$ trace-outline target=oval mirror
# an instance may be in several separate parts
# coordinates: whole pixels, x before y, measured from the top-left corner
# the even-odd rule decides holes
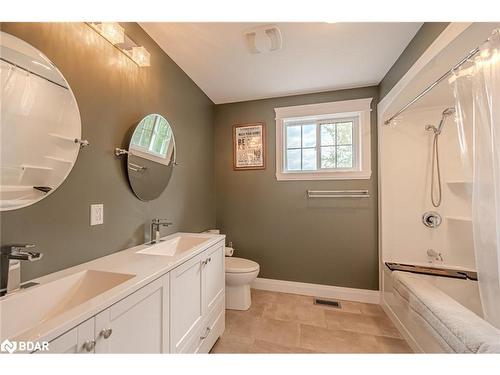
[[[167,185],[171,176],[176,154],[174,134],[170,125],[164,117],[158,114],[149,114],[140,121],[133,134],[129,145],[127,166],[129,182],[136,196],[143,201],[148,201],[159,197]]]
[[[0,211],[6,211],[28,206],[35,203],[53,193],[67,177],[74,166],[80,148],[81,128],[80,116],[76,100],[66,80],[54,64],[38,50],[24,41],[4,32],[0,32],[0,115],[0,168]]]

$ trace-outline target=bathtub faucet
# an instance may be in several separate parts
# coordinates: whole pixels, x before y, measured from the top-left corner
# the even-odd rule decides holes
[[[432,249],[428,249],[427,252],[428,257],[433,259],[430,260],[431,264],[433,260],[438,261],[443,261],[442,253],[435,251],[437,250]]]

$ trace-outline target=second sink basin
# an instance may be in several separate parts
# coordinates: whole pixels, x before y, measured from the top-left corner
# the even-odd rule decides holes
[[[17,292],[0,300],[1,319],[0,324],[0,340],[17,335],[59,315],[121,284],[134,277],[136,275],[90,270],[85,270],[24,291]]]
[[[172,256],[177,255],[181,253],[185,252],[201,244],[210,239],[210,237],[184,235],[180,235],[173,238],[166,240],[160,242],[152,245],[145,249],[139,251],[136,253],[149,255]]]

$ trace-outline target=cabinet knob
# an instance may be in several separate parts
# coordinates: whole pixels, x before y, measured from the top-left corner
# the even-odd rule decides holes
[[[206,329],[205,335],[201,336],[200,337],[201,340],[205,339],[210,334],[211,330],[210,326],[209,328],[208,326]]]
[[[96,342],[94,341],[96,340],[86,340],[83,345],[83,349],[88,352],[90,352],[94,350]]]
[[[108,329],[102,329],[100,333],[100,336],[104,338],[104,339],[108,339],[111,335],[112,333],[112,329],[110,328],[106,328]]]

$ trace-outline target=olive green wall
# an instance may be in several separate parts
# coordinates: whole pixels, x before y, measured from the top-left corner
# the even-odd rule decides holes
[[[215,225],[213,137],[213,103],[137,24],[126,24],[126,31],[137,43],[145,46],[151,53],[151,68],[139,68],[124,55],[83,23],[2,23],[2,30],[27,41],[48,56],[64,75],[76,96],[82,120],[83,137],[89,140],[91,146],[81,151],[74,168],[65,182],[49,197],[29,207],[1,214],[1,244],[34,242],[45,255],[39,262],[23,264],[23,281],[106,255],[143,242],[149,234],[149,223],[153,217],[167,218],[175,223],[163,233],[179,231],[201,231]],[[113,153],[115,147],[126,147],[134,127],[143,116],[152,112],[161,114],[169,120],[175,133],[179,166],[174,169],[169,185],[159,198],[148,203],[138,200],[130,190],[123,158],[116,158]],[[89,227],[89,205],[93,203],[104,203],[104,225]]]
[[[442,32],[449,24],[448,22],[425,22],[396,61],[379,84],[379,95],[381,101],[385,96],[404,75],[432,43]]]
[[[376,110],[378,86],[362,88],[219,105],[215,106],[215,156],[217,225],[234,244],[236,251],[235,255],[257,261],[261,265],[260,277],[293,281],[370,289],[378,289],[377,206]],[[277,181],[275,175],[275,107],[279,107],[364,98],[373,97],[371,122],[372,136],[372,178],[368,180],[320,181]],[[232,171],[232,124],[262,121],[267,124],[267,166],[266,170],[246,171]],[[369,199],[308,199],[305,191],[309,189],[323,190],[338,189],[368,189],[371,195]]]
[[[179,231],[199,231],[215,226],[221,228],[236,247],[236,255],[258,261],[261,266],[261,277],[370,289],[378,288],[377,230],[376,107],[378,95],[386,94],[448,24],[444,23],[424,24],[386,76],[379,86],[220,105],[214,107],[212,102],[152,40],[137,24],[126,24],[127,33],[151,52],[151,68],[140,69],[82,22],[41,24],[2,23],[2,30],[19,37],[41,50],[59,67],[74,91],[81,112],[83,137],[90,141],[91,147],[80,152],[76,165],[66,181],[50,196],[30,207],[1,214],[1,245],[17,242],[35,242],[46,255],[41,261],[23,265],[23,280],[29,279],[106,255],[148,240],[150,220],[155,217],[166,217],[175,223],[163,233]],[[372,97],[372,180],[318,181],[277,181],[275,177],[275,107]],[[145,114],[159,112],[170,121],[175,133],[180,166],[175,168],[169,185],[160,198],[148,203],[139,201],[130,190],[123,159],[114,158],[113,151],[116,146],[126,147],[135,125]],[[232,124],[263,121],[267,123],[267,169],[260,171],[232,171]],[[305,197],[306,189],[370,189],[371,199],[312,200]],[[93,203],[105,203],[105,224],[93,227],[89,226],[89,205]]]

